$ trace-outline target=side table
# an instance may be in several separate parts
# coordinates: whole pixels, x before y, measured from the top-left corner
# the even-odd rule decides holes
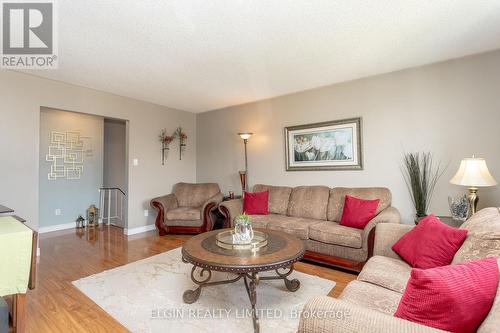
[[[216,209],[215,210],[211,212],[214,223],[214,225],[213,229],[221,229],[226,227],[228,226],[224,226],[225,221],[226,217],[222,214],[218,208]],[[242,195],[235,195],[234,197],[224,196],[223,198],[223,202],[233,200],[238,200],[242,199]]]
[[[449,216],[437,216],[443,223],[451,227],[455,228],[459,228],[465,221],[460,221],[456,220]],[[419,223],[415,221],[416,226]]]
[[[449,216],[437,216],[442,222],[450,226],[455,228],[459,228],[465,221],[460,221],[456,220]]]

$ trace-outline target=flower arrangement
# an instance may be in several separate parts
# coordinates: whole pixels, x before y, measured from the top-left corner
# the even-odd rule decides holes
[[[160,132],[159,136],[159,140],[162,144],[167,146],[168,149],[168,145],[175,139],[175,136],[172,135],[172,136],[167,135],[166,129],[164,129]]]
[[[251,223],[250,218],[250,216],[245,213],[238,215],[237,219],[243,222],[247,223]]]
[[[235,221],[234,230],[234,239],[236,243],[243,244],[247,244],[251,242],[254,236],[254,234],[251,223],[250,216],[244,213],[236,217],[234,223]]]

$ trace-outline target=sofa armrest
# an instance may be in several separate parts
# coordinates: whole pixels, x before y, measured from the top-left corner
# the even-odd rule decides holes
[[[400,258],[391,248],[400,238],[414,227],[413,225],[401,224],[382,224],[377,227],[375,235],[374,250],[374,255],[379,255],[393,258],[400,259]]]
[[[325,296],[321,296],[312,299],[305,305],[300,317],[298,333],[364,333],[368,332],[373,333],[436,333],[444,331],[422,325],[398,318],[342,300],[337,299]]]
[[[370,253],[373,249],[369,249],[369,241],[370,233],[377,225],[390,223],[393,224],[399,224],[401,220],[401,217],[399,212],[396,208],[392,207],[388,207],[375,216],[369,223],[365,226],[363,234],[363,248]]]
[[[169,194],[167,195],[155,198],[151,200],[151,206],[159,210],[163,209],[164,214],[165,213],[170,210],[174,209],[178,207],[178,203],[176,198],[174,194]]]
[[[223,216],[224,214],[225,220],[224,227],[232,227],[234,218],[239,215],[243,212],[243,200],[241,199],[233,199],[235,200],[231,200],[225,201],[219,204],[219,211],[220,211]]]
[[[151,200],[150,205],[154,208],[158,210],[158,213],[155,222],[155,224],[159,232],[160,236],[166,235],[166,230],[164,226],[164,222],[166,215],[168,211],[178,207],[178,203],[176,198],[174,194],[169,194],[164,196],[155,198]]]
[[[213,229],[214,222],[211,216],[211,212],[218,207],[219,203],[221,203],[223,199],[223,194],[219,192],[206,201],[202,206],[201,213],[202,218],[205,231],[209,231]]]
[[[219,203],[221,203],[223,199],[223,194],[219,192],[206,201],[202,206],[202,211],[200,212],[204,213],[207,208],[207,207],[211,206],[210,208],[218,207]],[[214,205],[215,203],[215,207]]]

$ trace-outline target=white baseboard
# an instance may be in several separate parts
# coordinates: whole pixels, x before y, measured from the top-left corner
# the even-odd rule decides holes
[[[75,222],[71,222],[71,223],[62,224],[44,227],[40,227],[38,231],[39,234],[45,233],[62,230],[71,229],[76,227]]]
[[[151,231],[156,229],[156,226],[153,224],[149,225],[134,228],[128,229],[129,228],[124,228],[124,234],[127,235],[132,235],[146,232]]]

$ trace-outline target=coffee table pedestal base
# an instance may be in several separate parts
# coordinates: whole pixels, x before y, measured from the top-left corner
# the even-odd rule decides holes
[[[202,288],[217,285],[233,283],[238,281],[243,278],[246,290],[251,304],[254,330],[255,333],[259,333],[260,328],[259,323],[259,319],[257,315],[256,308],[257,294],[256,290],[257,286],[261,280],[283,280],[288,291],[295,292],[300,288],[300,281],[296,279],[289,280],[288,277],[293,271],[293,265],[287,268],[281,270],[285,271],[280,273],[280,269],[275,270],[276,274],[277,275],[260,277],[258,272],[249,272],[235,273],[236,277],[232,279],[215,281],[210,281],[212,277],[212,272],[208,269],[196,266],[193,266],[191,272],[191,279],[198,287],[192,290],[186,290],[183,295],[183,301],[188,304],[191,304],[197,301],[200,297]],[[199,269],[198,273],[196,274],[197,269]]]

